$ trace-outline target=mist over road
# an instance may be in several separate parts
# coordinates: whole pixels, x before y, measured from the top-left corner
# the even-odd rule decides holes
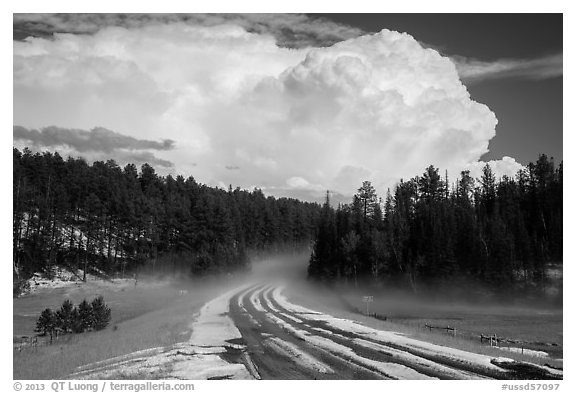
[[[84,366],[70,376],[76,379],[125,378],[132,376],[167,379],[411,379],[562,379],[563,371],[530,363],[522,363],[503,357],[496,358],[421,341],[400,333],[372,328],[350,319],[340,318],[303,307],[290,301],[287,296],[298,288],[298,284],[305,275],[305,265],[300,257],[294,257],[291,263],[280,261],[255,264],[251,276],[205,304],[192,319],[190,340],[168,347],[151,349]]]

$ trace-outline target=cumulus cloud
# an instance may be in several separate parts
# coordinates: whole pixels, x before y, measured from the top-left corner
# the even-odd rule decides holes
[[[501,59],[493,61],[485,61],[456,56],[452,58],[456,65],[459,75],[464,81],[473,83],[489,79],[508,78],[512,77],[533,79],[537,80],[558,77],[563,75],[563,54],[555,54],[534,59]]]
[[[474,162],[468,164],[466,169],[470,171],[470,176],[476,179],[480,179],[482,175],[482,171],[486,164],[489,164],[496,178],[501,178],[505,175],[509,177],[514,178],[518,171],[524,169],[524,166],[513,158],[508,156],[504,156],[501,160],[493,160],[486,162],[482,161]]]
[[[143,140],[128,136],[100,127],[96,127],[89,131],[78,129],[69,129],[53,126],[43,128],[39,130],[26,128],[21,126],[13,126],[13,136],[15,144],[35,148],[39,150],[50,148],[63,152],[68,155],[74,156],[81,155],[90,160],[105,160],[113,158],[122,163],[147,163],[167,168],[174,166],[172,162],[157,157],[151,152],[145,150],[170,150],[174,148],[174,140],[164,140],[160,142],[148,140]]]
[[[174,171],[209,184],[228,184],[249,188],[256,186],[270,193],[297,196],[323,195],[326,188],[344,196],[353,194],[363,180],[372,180],[381,194],[401,178],[409,178],[422,172],[430,163],[456,174],[487,152],[489,140],[495,135],[496,117],[487,106],[474,102],[461,82],[454,63],[433,49],[425,48],[410,35],[384,30],[380,33],[351,38],[328,47],[285,48],[270,33],[248,32],[244,26],[231,24],[197,25],[178,21],[171,23],[118,27],[106,27],[88,35],[56,34],[51,38],[30,38],[14,44],[14,122],[29,127],[41,127],[47,124],[57,124],[63,127],[86,129],[98,124],[139,140],[169,139],[177,141],[175,148],[159,156],[175,163]]]

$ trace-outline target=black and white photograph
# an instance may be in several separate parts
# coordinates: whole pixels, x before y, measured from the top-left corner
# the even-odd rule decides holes
[[[323,386],[318,380],[499,380],[496,390],[563,390],[564,329],[563,88],[564,16],[561,12],[417,13],[357,12],[319,13],[141,12],[134,6],[134,12],[12,12],[12,128],[12,391],[195,390],[212,389],[210,380],[310,380],[304,391]],[[384,381],[369,390],[389,389]],[[435,384],[416,385],[424,392]]]

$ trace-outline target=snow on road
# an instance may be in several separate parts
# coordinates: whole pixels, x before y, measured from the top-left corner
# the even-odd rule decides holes
[[[228,342],[231,340],[243,338],[241,334],[230,317],[228,315],[230,298],[239,290],[235,290],[226,293],[212,300],[204,305],[200,311],[196,319],[191,325],[192,333],[189,343],[193,346],[202,347],[222,347],[229,346],[239,348],[242,346]]]
[[[305,352],[301,350],[295,345],[289,342],[273,337],[266,339],[264,345],[271,347],[274,351],[285,354],[287,356],[297,360],[300,366],[310,369],[310,370],[322,373],[333,373],[334,371],[327,365]]]
[[[285,318],[289,319],[294,322],[298,323],[302,323],[304,322],[300,319],[289,314],[285,313],[284,313],[275,307],[274,304],[268,301],[267,306],[274,312],[280,315]],[[264,298],[269,298],[271,292],[276,289],[274,288],[270,288],[264,292]],[[259,302],[259,310],[263,309],[262,308]],[[256,294],[253,295],[256,296]]]
[[[259,291],[253,291],[255,292],[251,295],[249,300],[250,302],[256,309],[257,310],[261,312],[266,312],[266,311],[262,306],[259,299],[258,298]]]
[[[366,348],[375,349],[373,350],[389,353],[393,358],[423,367],[433,372],[442,374],[450,377],[456,379],[464,380],[469,379],[481,379],[481,376],[464,371],[454,369],[418,356],[386,346],[361,339],[353,339],[354,343]]]
[[[320,348],[339,357],[355,363],[356,364],[378,372],[389,378],[398,379],[409,379],[413,380],[424,379],[438,379],[418,372],[411,368],[400,364],[385,362],[381,362],[366,358],[359,355],[351,348],[337,343],[327,338],[311,334],[304,330],[299,329],[270,313],[267,313],[265,317],[281,326],[286,330],[290,332],[296,337],[307,342],[315,347]],[[322,317],[325,321],[329,316],[298,306],[294,307],[304,313],[318,317]],[[289,304],[286,299],[282,299],[282,306]],[[279,294],[275,290],[272,294]]]
[[[250,286],[246,285],[228,292],[212,300],[204,305],[191,325],[192,333],[189,341],[165,348],[158,348],[137,352],[105,361],[91,364],[78,369],[71,377],[77,379],[104,379],[144,377],[139,379],[151,379],[155,377],[166,379],[176,378],[193,380],[204,379],[253,379],[259,377],[250,366],[250,358],[245,352],[241,334],[228,314],[230,301],[232,296],[247,289]],[[224,355],[230,355],[231,352],[243,361],[231,362],[224,359]]]
[[[284,308],[295,313],[305,313],[307,318],[311,320],[324,321],[329,326],[338,330],[357,334],[358,335],[368,337],[384,344],[392,344],[422,353],[428,356],[444,358],[448,359],[454,362],[468,364],[474,366],[502,372],[503,369],[491,363],[492,357],[438,345],[410,338],[395,332],[378,330],[362,325],[355,321],[333,317],[329,315],[319,313],[301,306],[290,303],[281,292],[283,288],[279,286],[272,294],[275,300]],[[512,363],[512,359],[506,359]]]
[[[316,346],[324,349],[331,353],[332,353],[355,363],[377,371],[392,379],[408,379],[412,380],[433,379],[438,379],[418,372],[412,368],[399,364],[387,362],[381,362],[365,358],[355,353],[352,348],[339,344],[329,339],[323,337],[312,335],[305,336],[305,340]]]

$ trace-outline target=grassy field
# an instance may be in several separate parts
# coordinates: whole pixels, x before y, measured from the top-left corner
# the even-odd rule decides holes
[[[295,303],[339,317],[356,320],[370,327],[403,333],[415,338],[437,344],[497,357],[507,357],[540,364],[548,364],[562,368],[563,338],[562,331],[562,309],[531,308],[512,306],[503,306],[437,302],[397,295],[374,294],[374,302],[370,304],[370,311],[387,317],[386,321],[363,315],[350,309],[350,306],[365,311],[365,305],[362,301],[362,296],[372,294],[341,290],[335,291],[309,284],[302,284],[289,289],[288,296]],[[479,334],[496,334],[501,337],[533,342],[554,343],[558,346],[544,345],[532,345],[524,348],[549,352],[549,357],[542,358],[490,347],[487,343],[480,343]],[[454,327],[458,330],[456,336],[440,330],[427,330],[425,324]]]
[[[169,284],[165,282],[139,282],[138,286],[131,285],[101,285],[93,283],[67,288],[57,288],[22,297],[13,301],[14,326],[13,379],[63,379],[79,366],[144,349],[168,345],[187,340],[191,334],[190,325],[194,315],[204,303],[234,283],[218,283],[207,280],[201,282],[182,284]],[[112,310],[112,322],[105,330],[61,337],[53,345],[40,345],[35,348],[25,347],[22,351],[18,350],[19,335],[32,335],[36,319],[42,310],[47,307],[57,308],[67,297],[76,304],[84,298],[91,299],[100,293]],[[189,293],[181,294],[179,289],[186,289]]]

